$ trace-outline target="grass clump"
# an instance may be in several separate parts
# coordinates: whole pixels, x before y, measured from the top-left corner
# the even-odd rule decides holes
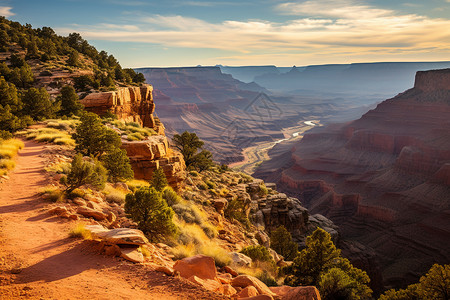
[[[81,223],[79,223],[69,232],[69,236],[73,238],[79,238],[88,239],[92,239],[92,233],[88,230],[85,228],[85,224]]]
[[[72,138],[70,134],[65,131],[59,129],[53,128],[40,128],[36,129],[28,129],[17,133],[24,136],[28,139],[32,139],[38,142],[45,142],[52,143],[60,145],[75,146],[75,142]]]
[[[141,187],[149,187],[150,185],[150,183],[144,180],[141,180],[134,179],[126,181],[126,183],[129,189],[134,192],[140,188]]]
[[[41,194],[43,195],[44,199],[53,202],[63,202],[65,198],[65,193],[57,187],[53,186],[49,186],[42,189],[41,190]]]
[[[118,120],[109,123],[113,125],[119,129],[123,134],[127,135],[127,139],[130,141],[137,141],[144,140],[153,135],[157,134],[153,129],[145,127],[143,127],[139,124],[135,122],[126,122]]]
[[[241,249],[240,253],[244,254],[251,258],[254,262],[274,262],[273,259],[268,250],[265,246],[261,245],[254,245]]]
[[[17,139],[13,139],[3,140],[0,139],[0,159],[10,159],[14,158],[17,154],[19,150],[23,149],[24,145],[23,142]]]
[[[115,188],[109,184],[107,184],[104,189],[103,193],[106,197],[106,201],[109,203],[116,203],[120,205],[125,203],[125,199],[126,195],[128,192],[122,189],[116,188]]]

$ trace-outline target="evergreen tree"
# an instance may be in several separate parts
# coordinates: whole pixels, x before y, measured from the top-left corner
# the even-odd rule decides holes
[[[159,168],[154,171],[152,181],[152,187],[153,187],[159,192],[161,192],[168,184],[168,182],[163,170],[160,166]]]
[[[59,112],[60,116],[61,115],[71,116],[72,114],[76,115],[80,114],[83,108],[83,105],[79,102],[79,98],[75,90],[72,86],[66,85],[68,86],[64,86],[61,90],[61,95],[56,100],[60,102],[61,108]]]
[[[69,55],[69,57],[67,61],[67,64],[70,66],[78,67],[80,64],[79,59],[79,55],[78,51],[74,50]]]
[[[120,136],[114,131],[105,127],[102,123],[100,118],[95,113],[84,112],[80,119],[81,123],[77,126],[75,134],[73,136],[76,143],[75,150],[87,156],[91,156],[92,155],[97,158],[115,148],[120,148],[121,144]]]
[[[283,256],[285,260],[291,261],[295,259],[298,254],[298,244],[292,241],[292,237],[289,231],[283,226],[279,226],[277,229],[271,232],[270,239],[271,243],[270,244],[272,249],[276,251],[279,254]]]
[[[124,181],[128,179],[132,179],[134,175],[133,171],[131,167],[130,162],[125,150],[118,148],[114,148],[104,155],[102,159],[103,164],[108,171],[108,177],[111,182]]]
[[[370,279],[365,272],[357,268],[353,267],[349,261],[341,256],[340,250],[336,248],[334,244],[331,240],[331,235],[322,229],[318,228],[306,239],[306,248],[302,250],[294,260],[292,267],[292,274],[288,276],[285,280],[287,284],[295,286],[300,285],[311,285],[318,286],[321,294],[327,295],[328,299],[369,299],[373,291],[368,286]]]
[[[155,242],[159,240],[164,236],[173,236],[176,232],[176,228],[173,220],[174,212],[161,197],[161,193],[157,191],[152,187],[140,187],[135,193],[131,193],[126,196],[125,205],[125,211],[128,215],[131,218],[138,224],[138,228],[143,231],[152,242]]]
[[[50,118],[54,116],[59,107],[51,102],[49,95],[45,89],[46,88],[35,89],[37,88],[30,88],[23,94],[22,101],[24,105],[23,112],[36,120],[41,120],[46,118]]]
[[[93,187],[97,189],[103,189],[106,181],[107,176],[107,172],[100,162],[96,160],[83,160],[83,156],[79,153],[73,158],[71,165],[71,169],[67,177],[63,177],[60,182],[67,186],[66,191],[69,193],[75,189],[82,186],[88,184]]]
[[[172,139],[176,148],[182,153],[185,161],[186,167],[191,169],[195,168],[201,171],[208,169],[213,165],[212,156],[209,151],[203,150],[199,153],[196,153],[204,146],[204,142],[200,140],[196,134],[185,131],[181,135],[175,134]]]

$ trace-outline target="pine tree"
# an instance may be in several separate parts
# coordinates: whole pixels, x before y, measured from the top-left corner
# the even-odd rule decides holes
[[[125,150],[118,148],[114,148],[104,155],[102,159],[103,164],[108,171],[108,176],[109,180],[113,182],[122,181],[133,178],[134,174],[130,164],[130,161],[127,155]]]
[[[298,244],[292,241],[292,237],[288,230],[283,226],[279,226],[277,229],[271,232],[270,239],[271,243],[270,244],[272,249],[274,250],[279,254],[283,256],[285,260],[291,261],[295,259],[298,254]]]
[[[61,90],[61,95],[57,97],[57,101],[59,101],[61,106],[61,110],[59,112],[60,115],[67,115],[65,116],[78,115],[82,111],[83,107],[83,105],[79,102],[79,98],[73,87],[69,85],[65,85]]]
[[[71,165],[71,169],[67,177],[63,177],[60,182],[67,186],[66,191],[69,193],[75,189],[83,185],[88,184],[97,189],[103,189],[106,181],[107,176],[107,172],[100,162],[96,160],[91,161],[89,160],[83,160],[83,156],[79,153],[73,159]]]
[[[166,236],[173,236],[176,232],[176,228],[173,222],[174,211],[172,210],[162,198],[160,193],[152,187],[140,187],[135,193],[131,193],[126,196],[125,205],[125,212],[138,224],[138,228],[144,232],[151,241],[155,242]]]
[[[159,192],[161,192],[168,184],[167,178],[166,177],[162,168],[160,167],[154,171],[152,181],[152,186]]]

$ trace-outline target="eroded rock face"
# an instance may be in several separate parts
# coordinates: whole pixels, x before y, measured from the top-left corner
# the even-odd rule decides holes
[[[152,180],[154,171],[161,167],[166,175],[170,186],[176,189],[181,187],[186,177],[185,172],[185,165],[183,157],[180,152],[170,149],[167,138],[164,134],[164,125],[153,114],[155,110],[152,93],[153,89],[152,85],[145,85],[140,87],[126,87],[120,88],[116,91],[90,94],[80,101],[85,106],[86,110],[102,115],[109,111],[117,115],[119,119],[127,122],[134,121],[145,127],[152,128],[158,135],[152,136],[142,141],[130,141],[122,140],[122,146],[127,151],[136,179]]]
[[[288,154],[292,158],[276,172],[268,173],[269,165],[264,171],[264,165],[256,172],[257,176],[277,183],[280,189],[300,199],[312,213],[319,213],[332,220],[339,228],[343,240],[353,240],[367,248],[363,250],[355,244],[345,244],[346,251],[358,266],[379,261],[379,271],[375,265],[363,266],[370,274],[383,274],[383,284],[388,287],[414,282],[434,263],[446,264],[450,259],[450,243],[448,231],[450,224],[448,213],[450,206],[449,162],[450,156],[450,69],[417,73],[415,87],[393,98],[383,102],[357,120],[350,123],[315,129],[294,146]]]
[[[86,110],[94,112],[100,115],[105,114],[108,110],[117,115],[119,119],[129,122],[132,121],[137,122],[143,126],[155,129],[157,133],[164,134],[164,127],[158,125],[153,115],[155,108],[152,95],[153,87],[150,85],[145,85],[140,87],[125,87],[119,88],[115,91],[88,94],[85,98],[79,101],[85,106]]]
[[[122,146],[126,151],[133,169],[135,178],[147,180],[152,180],[154,171],[160,168],[162,168],[170,186],[176,189],[180,188],[186,178],[185,166],[184,159],[181,153],[169,148],[168,142],[166,136],[160,135],[150,137],[146,140],[142,141],[122,141]]]

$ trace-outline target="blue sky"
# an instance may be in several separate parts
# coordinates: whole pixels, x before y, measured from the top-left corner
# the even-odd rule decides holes
[[[124,67],[213,65],[266,65],[271,64],[282,66],[340,63],[392,61],[450,61],[450,0],[405,1],[379,0],[306,0],[302,1],[264,0],[183,1],[173,0],[150,1],[144,0],[53,0],[47,1],[25,0],[0,0],[0,15],[5,15],[10,19],[24,23],[30,23],[35,27],[50,26],[59,34],[66,35],[71,32],[78,32],[99,50],[105,50],[117,57]]]

